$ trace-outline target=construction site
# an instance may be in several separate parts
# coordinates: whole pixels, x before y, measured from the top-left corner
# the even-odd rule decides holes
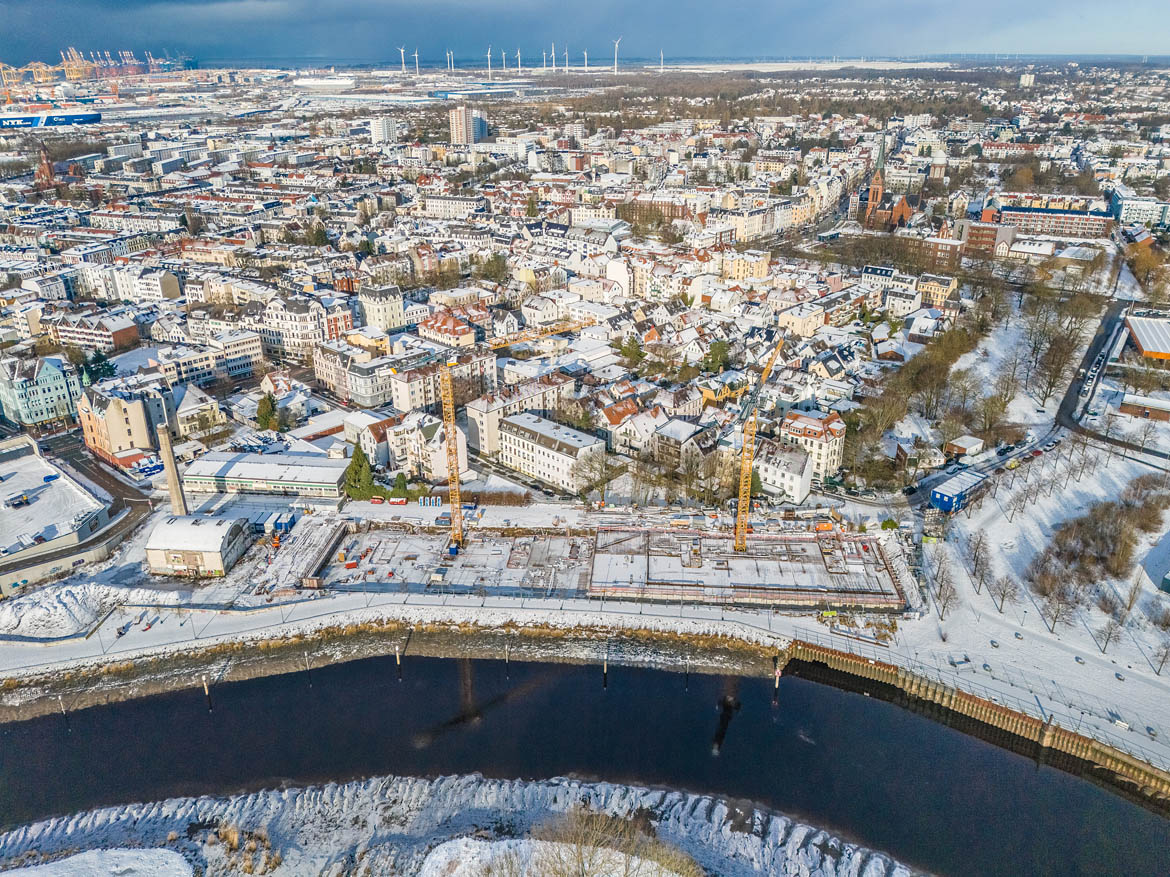
[[[912,577],[897,548],[889,549],[880,537],[832,530],[794,529],[752,536],[745,552],[735,552],[732,534],[715,530],[636,529],[601,527],[594,531],[503,533],[475,530],[458,552],[452,551],[448,536],[436,528],[399,525],[372,528],[368,524],[351,530],[311,584],[332,591],[431,593],[475,596],[615,599],[695,604],[754,606],[801,611],[837,610],[899,613],[906,608]]]
[[[911,578],[898,557],[889,558],[881,540],[870,536],[830,530],[793,530],[748,538],[746,551],[736,551],[728,535],[703,531],[660,531],[641,529],[599,529],[588,588],[589,596],[655,601],[760,606],[799,610],[842,610],[900,612],[908,606],[904,591]]]

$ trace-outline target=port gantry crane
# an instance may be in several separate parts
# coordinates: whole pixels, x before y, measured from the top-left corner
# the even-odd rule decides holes
[[[742,410],[749,413],[743,427],[743,440],[740,465],[739,490],[735,529],[734,550],[738,552],[746,551],[747,544],[746,539],[750,516],[751,493],[754,449],[757,424],[757,401],[760,390],[769,378],[785,339],[781,337],[777,342],[765,365],[761,375]]]

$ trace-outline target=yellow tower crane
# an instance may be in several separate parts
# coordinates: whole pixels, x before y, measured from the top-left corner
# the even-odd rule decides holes
[[[451,544],[459,548],[463,547],[462,507],[459,475],[458,446],[455,419],[455,408],[452,373],[448,362],[440,371],[440,391],[446,443],[449,495],[451,507],[450,519],[451,535]]]
[[[745,409],[751,411],[744,425],[739,482],[739,492],[735,530],[734,549],[739,552],[746,551],[747,543],[746,538],[750,517],[751,493],[754,449],[757,426],[757,406],[756,401],[759,392],[769,377],[785,340],[781,337],[769,357]]]

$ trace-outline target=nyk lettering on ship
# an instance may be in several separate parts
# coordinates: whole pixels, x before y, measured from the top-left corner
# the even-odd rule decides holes
[[[0,116],[0,128],[16,128],[49,127],[92,124],[100,122],[101,118],[101,113],[70,113],[66,114],[41,114]]]

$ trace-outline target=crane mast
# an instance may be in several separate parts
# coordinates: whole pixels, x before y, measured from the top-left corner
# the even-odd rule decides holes
[[[739,495],[736,518],[734,547],[735,551],[741,552],[746,550],[746,536],[750,518],[750,509],[754,448],[757,425],[757,399],[760,391],[772,372],[779,353],[785,341],[781,336],[769,357],[758,381],[752,391],[746,410],[751,410],[743,431],[743,441],[740,464]]]
[[[734,550],[739,552],[746,551],[746,536],[749,523],[754,449],[757,422],[755,409],[744,428],[739,483],[739,494],[735,530]]]
[[[453,382],[450,364],[443,366],[440,373],[440,387],[447,459],[449,496],[451,507],[450,519],[451,535],[451,544],[461,548],[463,544],[462,509],[459,473],[457,433],[456,434]]]

